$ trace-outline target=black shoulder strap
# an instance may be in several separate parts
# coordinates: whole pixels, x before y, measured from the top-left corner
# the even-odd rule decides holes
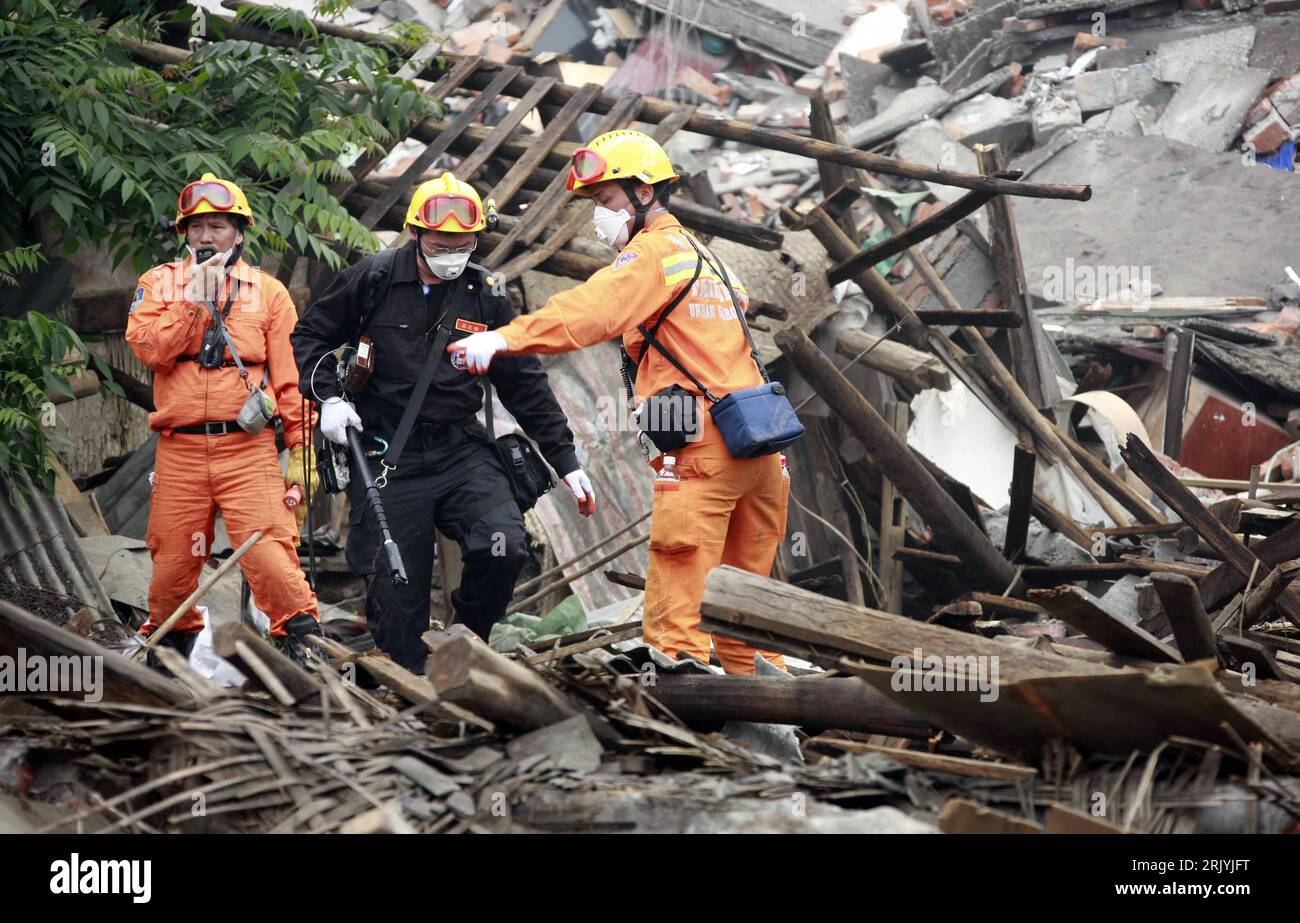
[[[685,235],[697,254],[698,260],[696,269],[691,281],[664,311],[653,329],[648,329],[642,324],[638,328],[645,338],[646,344],[637,360],[638,367],[649,346],[653,346],[680,372],[698,388],[701,394],[713,403],[718,403],[719,398],[711,394],[699,379],[693,374],[668,350],[658,340],[655,334],[671,311],[691,289],[701,273],[703,265],[707,263],[724,283],[726,287],[750,349],[750,353],[764,382],[769,382],[768,373],[758,354],[757,348],[745,319],[744,311],[721,261],[715,266],[690,236]]]
[[[403,450],[413,428],[415,421],[448,343],[458,317],[457,302],[452,294],[452,307],[447,308],[439,319],[433,343],[406,404],[397,428],[383,458],[383,475],[395,469],[400,462]]]
[[[720,277],[723,281],[727,289],[734,308],[749,346],[752,357],[764,382],[770,381],[766,368],[758,353],[756,345],[748,326],[743,309],[735,292],[725,268],[720,259],[716,268],[701,251],[700,247],[688,236],[688,240],[700,255]]]
[[[366,332],[375,315],[387,301],[387,297],[391,282],[393,267],[400,248],[388,248],[380,251],[373,255],[366,273],[363,309],[357,334],[358,338]]]
[[[702,272],[703,261],[698,259],[695,271],[691,279],[662,311],[653,328],[648,328],[643,324],[637,326],[645,339],[645,343],[636,361],[638,368],[648,349],[652,346],[667,358],[670,363],[698,388],[703,395],[713,403],[717,403],[719,399],[708,391],[707,387],[695,376],[668,350],[659,341],[656,334],[671,313],[689,293]]]

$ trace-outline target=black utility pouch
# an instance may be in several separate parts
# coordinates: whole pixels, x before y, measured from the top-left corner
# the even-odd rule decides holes
[[[555,483],[547,466],[531,443],[526,439],[516,434],[506,434],[496,439],[494,445],[505,468],[517,504],[521,512],[525,512],[533,507],[541,496],[553,488]]]
[[[696,395],[677,384],[653,394],[644,402],[637,416],[638,426],[661,453],[671,453],[698,439],[702,431]]]

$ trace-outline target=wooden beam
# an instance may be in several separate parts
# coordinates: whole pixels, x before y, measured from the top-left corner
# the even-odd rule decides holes
[[[1151,575],[1150,579],[1159,597],[1167,619],[1173,631],[1176,644],[1184,660],[1189,662],[1204,659],[1214,659],[1217,663],[1218,649],[1215,634],[1197,591],[1195,582],[1186,576],[1173,574],[1158,573]]]
[[[934,732],[930,724],[855,677],[757,677],[659,673],[647,693],[688,724],[719,724],[728,720],[792,725],[817,729],[833,729],[922,739]]]
[[[837,132],[828,102],[820,90],[810,98],[809,124],[811,136],[820,140],[838,144]],[[823,198],[828,198],[848,181],[848,172],[844,166],[833,162],[819,160],[817,163],[821,190]],[[860,243],[860,235],[850,210],[846,210],[835,219],[841,229],[856,245]]]
[[[20,657],[67,657],[88,658],[80,664],[103,664],[99,690],[92,689],[85,672],[81,670],[83,690],[65,690],[53,693],[33,693],[31,698],[81,698],[98,694],[102,702],[168,707],[188,701],[192,696],[185,687],[144,666],[112,652],[88,639],[44,620],[4,600],[0,600],[0,652],[17,663]]]
[[[533,670],[495,652],[481,641],[461,635],[443,644],[428,657],[426,675],[440,697],[495,723],[523,730],[531,730],[547,726],[580,713],[577,705],[560,693]]]
[[[540,79],[492,129],[484,139],[478,143],[472,154],[464,158],[453,172],[461,180],[470,181],[486,163],[510,138],[511,134],[537,105],[541,99],[557,81],[551,77],[545,77]],[[462,137],[468,132],[463,132],[457,137]]]
[[[1040,605],[1050,614],[1058,617],[1115,653],[1158,662],[1180,663],[1184,660],[1177,652],[1144,630],[1115,615],[1103,607],[1098,599],[1077,586],[1065,585],[1049,590],[1030,590],[1029,599]]]
[[[1023,557],[1027,541],[1029,522],[1033,507],[1034,481],[1037,455],[1030,446],[1020,442],[1015,448],[1014,453],[1012,479],[1009,491],[1010,496],[1003,552],[1009,561],[1016,562]]]
[[[874,154],[852,147],[800,136],[783,130],[761,128],[744,121],[697,112],[686,124],[685,130],[728,141],[791,153],[879,173],[1001,194],[1082,201],[1091,199],[1091,187],[1084,185],[1054,185],[993,178],[941,169]],[[648,97],[646,107],[640,117],[643,122],[656,123],[671,115],[677,103]],[[606,113],[618,102],[618,94],[604,92],[591,103],[591,112]],[[546,100],[557,103],[566,102],[575,91],[575,87],[559,84],[548,95]],[[518,94],[525,92],[535,78],[522,75],[514,81],[509,89]],[[470,81],[470,85],[487,82],[486,73],[481,73]],[[456,61],[457,55],[449,54],[447,60]]]
[[[1253,574],[1258,582],[1266,578],[1272,569],[1247,548],[1174,477],[1135,434],[1130,433],[1121,453],[1131,470],[1212,547],[1243,576],[1249,579]],[[1300,628],[1300,602],[1289,594],[1284,594],[1277,598],[1278,609],[1296,626]]]
[[[397,200],[418,182],[437,157],[446,151],[456,136],[462,132],[492,103],[514,76],[522,72],[522,67],[505,67],[455,118],[448,129],[416,156],[398,178],[390,183],[384,193],[372,203],[359,221],[368,229],[373,229],[380,219]]]
[[[575,91],[566,99],[563,107],[550,122],[524,155],[520,157],[489,194],[500,208],[504,207],[522,187],[527,176],[540,165],[555,144],[578,118],[587,111],[592,102],[600,95],[601,87],[596,84],[587,84],[580,88],[569,88]],[[532,86],[531,77],[528,87],[521,89],[524,94]]]
[[[1243,588],[1249,575],[1243,575],[1230,563],[1225,561],[1203,576],[1198,585],[1198,591],[1207,610],[1211,610]],[[1300,558],[1300,519],[1291,522],[1273,534],[1253,545],[1252,550],[1262,563],[1271,566],[1275,566],[1285,561]]]
[[[1013,312],[1001,309],[982,310],[978,309],[964,309],[956,311],[945,310],[917,310],[916,314],[921,321],[928,326],[944,326],[951,325],[980,327],[1019,328],[1024,324],[1021,318]]]
[[[1176,461],[1180,460],[1186,404],[1191,382],[1192,364],[1196,334],[1190,331],[1175,331],[1166,334],[1166,352],[1169,370],[1166,376],[1166,404],[1163,449],[1164,454]]]
[[[855,359],[863,366],[882,372],[917,392],[930,388],[946,391],[951,389],[950,374],[932,354],[875,335],[861,329],[844,329],[839,332],[835,351],[846,358]]]
[[[1009,682],[1068,674],[1110,674],[1115,672],[1111,667],[1010,645],[980,636],[850,604],[725,565],[709,571],[701,606],[701,630],[749,641],[760,639],[765,649],[826,661],[840,661],[846,655],[888,665],[896,657],[912,658],[916,649],[942,657],[997,657],[1000,681]]]
[[[1001,196],[990,201],[987,208],[992,256],[1001,296],[1001,306],[1010,310],[1024,322],[1009,335],[1012,365],[1016,379],[1037,408],[1046,411],[1054,407],[1061,396],[1051,364],[1040,343],[1033,316],[1022,253],[1009,201]],[[976,145],[975,150],[981,172],[999,176],[1006,168],[1006,159],[999,145]]]
[[[968,557],[978,579],[1001,590],[1011,582],[1015,572],[985,535],[954,502],[925,468],[917,463],[907,446],[891,427],[804,333],[792,327],[785,327],[775,335],[775,343],[805,377],[811,386],[857,437],[877,464],[944,544]]]
[[[553,221],[560,211],[570,200],[567,188],[568,178],[566,173],[560,172],[530,206],[522,219],[491,252],[484,257],[483,263],[490,268],[497,268],[508,258],[515,247],[525,247],[533,244]],[[644,104],[644,98],[638,94],[626,94],[617,106],[610,110],[595,129],[594,136],[623,127],[633,121]]]
[[[972,192],[949,204],[908,228],[860,251],[836,264],[827,273],[828,280],[832,286],[851,279],[858,273],[904,251],[938,234],[985,205],[995,195],[987,191]],[[1011,171],[1005,175],[1011,179],[1018,179],[1021,171]]]
[[[902,494],[887,476],[881,476],[881,513],[879,527],[879,561],[880,579],[885,598],[880,602],[886,611],[903,615],[903,596],[904,568],[893,552],[905,545],[907,520],[906,502]],[[905,441],[908,425],[908,404],[902,401],[886,401],[884,409],[884,420],[900,439]]]

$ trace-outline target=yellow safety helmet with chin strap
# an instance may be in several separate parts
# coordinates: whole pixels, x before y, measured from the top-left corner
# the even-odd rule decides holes
[[[442,176],[425,182],[416,188],[406,214],[405,223],[410,227],[448,232],[476,232],[495,224],[496,211],[493,203],[489,198],[486,209],[479,195],[471,185],[459,179],[449,172],[445,172]]]
[[[178,197],[175,225],[177,233],[183,233],[185,221],[198,215],[208,213],[242,216],[249,227],[255,224],[252,211],[243,190],[234,183],[220,178],[208,171],[200,179],[185,186]]]
[[[622,129],[602,134],[574,153],[567,180],[566,187],[581,196],[591,196],[594,184],[610,180],[637,180],[652,185],[665,181],[675,182],[679,178],[662,146],[647,134],[636,130]]]

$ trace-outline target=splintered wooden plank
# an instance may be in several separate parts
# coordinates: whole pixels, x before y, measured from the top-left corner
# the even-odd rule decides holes
[[[601,94],[601,87],[597,84],[586,84],[574,93],[537,138],[533,140],[529,149],[510,169],[489,193],[500,208],[512,199],[523,186],[527,178],[546,158],[558,141],[562,140],[565,133]]]
[[[911,658],[919,647],[925,656],[996,657],[1002,681],[1075,674],[1114,673],[1112,667],[1009,646],[997,641],[830,598],[771,579],[724,565],[709,572],[701,607],[702,629],[796,656],[838,660],[841,653],[888,664],[897,657]]]
[[[54,694],[63,698],[81,698],[98,694],[104,703],[123,703],[156,706],[169,706],[184,702],[191,696],[183,685],[169,680],[150,668],[114,653],[88,639],[51,623],[0,599],[0,654],[19,660],[22,655],[31,658],[50,656],[90,658],[79,662],[92,665],[92,671],[103,664],[98,689],[92,688],[88,677],[82,673],[84,691],[64,690]],[[33,697],[50,697],[44,693],[33,692]]]
[[[522,70],[520,66],[506,66],[453,121],[450,126],[423,150],[408,166],[398,179],[390,183],[382,194],[373,201],[359,221],[368,229],[373,229],[392,206],[413,186],[440,155],[446,151],[451,144]]]
[[[568,175],[564,170],[558,172],[547,187],[529,207],[521,220],[492,251],[483,262],[487,267],[495,269],[505,261],[515,247],[532,245],[548,226],[552,224],[559,211],[569,199],[567,187]],[[593,137],[623,127],[633,121],[644,104],[642,95],[633,93],[621,97],[618,104],[605,115],[594,132]]]
[[[536,106],[557,81],[551,77],[545,77],[536,82],[470,155],[465,158],[455,169],[454,174],[463,181],[469,181],[509,138],[511,134]]]
[[[1031,444],[1021,443],[1015,446],[1009,506],[1003,551],[1008,560],[1014,562],[1022,558],[1027,541],[1029,521],[1033,508],[1033,490],[1037,455]]]
[[[1121,447],[1121,454],[1133,472],[1137,476],[1190,526],[1228,563],[1247,579],[1253,575],[1257,583],[1269,575],[1272,569],[1249,549],[1186,488],[1177,479],[1134,434],[1129,434],[1126,444]],[[1300,601],[1287,592],[1276,599],[1276,607],[1291,623],[1300,627]]]
[[[1183,659],[1179,653],[1149,633],[1106,610],[1095,597],[1076,586],[1066,585],[1050,590],[1030,590],[1029,596],[1031,600],[1115,653],[1159,662],[1182,663]]]
[[[1153,573],[1150,578],[1160,599],[1167,619],[1173,631],[1176,644],[1185,661],[1208,659],[1217,659],[1218,649],[1214,630],[1197,591],[1197,584],[1190,578],[1182,574]]]

